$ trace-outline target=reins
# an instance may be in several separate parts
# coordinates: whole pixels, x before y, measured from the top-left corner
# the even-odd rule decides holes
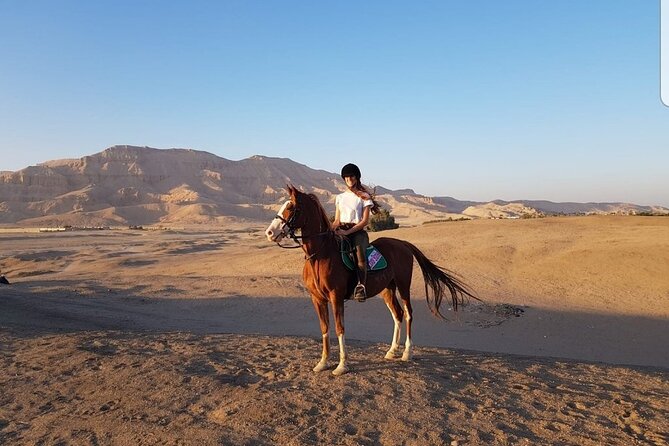
[[[320,249],[309,255],[304,247],[304,244],[299,239],[313,238],[335,233],[331,230],[330,230],[310,235],[296,235],[294,230],[282,216],[278,215],[276,217],[286,224],[288,228],[288,235],[296,244],[292,246],[283,245],[279,242],[276,242],[278,247],[285,249],[291,249],[302,248],[305,253],[305,260],[310,260],[318,254],[322,250]],[[347,236],[335,236],[335,238],[339,238],[340,240],[338,244],[340,253],[345,254],[352,254],[355,250]]]
[[[295,226],[295,222],[302,210],[296,205],[294,209],[287,219],[278,214],[274,217],[278,219],[284,224],[287,231],[284,229],[286,235],[292,239],[295,245],[291,246],[282,245],[279,240],[276,242],[278,246],[284,249],[289,249],[302,248],[305,254],[305,260],[311,260],[322,251],[323,247],[310,254],[308,253],[303,240],[311,238],[316,238],[333,234],[336,238],[340,237],[341,239],[338,244],[341,252],[346,253],[353,252],[352,246],[345,236],[337,236],[327,223],[328,230],[323,231],[323,220],[321,219],[319,223],[319,232],[315,234],[303,235],[298,235],[294,232],[307,224],[307,218],[299,228]],[[320,209],[320,205],[315,197],[307,195],[314,203]],[[348,249],[343,248],[347,241]]]
[[[287,220],[278,214],[274,217],[282,221],[288,229],[288,236],[297,244],[293,246],[289,246],[281,245],[279,241],[276,242],[278,246],[284,249],[289,249],[302,248],[305,253],[305,258],[308,260],[312,259],[320,250],[317,251],[310,255],[309,256],[303,244],[300,239],[314,238],[329,234],[334,231],[329,230],[310,235],[300,235],[294,234],[297,228],[292,225],[298,213],[299,209],[296,207],[294,211]]]
[[[288,234],[291,239],[296,243],[296,245],[290,246],[283,245],[282,246],[280,242],[276,242],[278,246],[285,249],[289,249],[300,248],[305,245],[298,239],[303,239],[319,237],[333,232],[331,231],[327,231],[312,235],[296,235],[293,229],[289,228]]]

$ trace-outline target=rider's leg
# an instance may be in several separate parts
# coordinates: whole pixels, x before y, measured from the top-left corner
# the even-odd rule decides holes
[[[364,231],[360,231],[355,234],[355,238],[357,265],[358,284],[356,285],[353,298],[361,302],[367,299],[366,287],[367,271],[366,251],[369,244],[368,234]]]

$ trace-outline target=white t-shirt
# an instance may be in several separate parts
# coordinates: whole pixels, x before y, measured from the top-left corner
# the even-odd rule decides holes
[[[369,197],[363,200],[350,190],[348,190],[338,195],[337,195],[335,203],[337,208],[339,211],[340,223],[350,223],[357,224],[362,220],[364,207],[373,206],[373,202]]]

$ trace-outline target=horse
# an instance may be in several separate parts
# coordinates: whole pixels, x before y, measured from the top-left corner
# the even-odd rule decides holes
[[[327,362],[330,354],[328,303],[334,314],[335,329],[339,344],[339,363],[332,373],[337,376],[348,372],[344,322],[344,301],[349,299],[357,282],[355,273],[346,268],[341,256],[341,238],[332,230],[328,215],[315,195],[302,192],[290,184],[286,186],[290,199],[283,204],[265,232],[268,241],[280,244],[282,239],[290,237],[303,249],[305,256],[303,271],[303,281],[311,296],[312,302],[319,319],[322,336],[322,354],[313,371],[320,372],[328,368]],[[479,300],[465,283],[454,274],[433,263],[413,244],[396,238],[383,237],[373,240],[372,244],[386,258],[388,265],[385,269],[368,273],[366,287],[368,296],[381,295],[393,318],[394,326],[391,345],[385,356],[386,360],[395,358],[400,347],[401,325],[403,317],[406,325],[406,336],[401,360],[410,361],[413,355],[413,345],[411,337],[412,323],[412,308],[410,298],[413,264],[415,258],[423,274],[427,304],[433,315],[445,319],[439,308],[448,290],[454,312],[467,296]],[[397,295],[402,300],[402,306],[398,303]],[[427,289],[432,289],[432,297]],[[299,228],[301,235],[295,233]]]

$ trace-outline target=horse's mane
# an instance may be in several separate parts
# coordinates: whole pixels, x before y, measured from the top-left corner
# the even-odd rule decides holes
[[[331,224],[326,212],[317,196],[313,193],[305,194],[310,197],[316,206],[317,213],[319,214],[319,218],[321,218],[321,226],[325,226],[325,228],[330,229]]]
[[[330,220],[327,214],[320,201],[316,195],[312,193],[306,193],[299,190],[292,185],[288,184],[287,189],[291,195],[292,195],[296,198],[300,199],[303,195],[307,197],[312,201],[315,206],[315,210],[318,215],[318,218],[320,218],[320,223],[321,231],[324,226],[326,231],[331,229],[331,225]]]

